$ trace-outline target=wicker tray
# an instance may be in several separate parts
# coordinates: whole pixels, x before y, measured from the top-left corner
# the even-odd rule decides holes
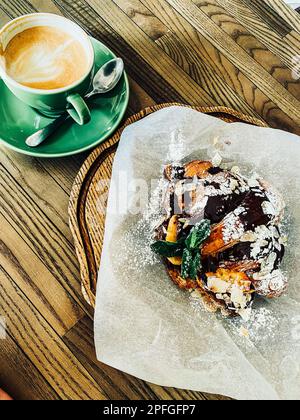
[[[84,163],[75,180],[71,193],[69,208],[70,226],[74,239],[77,256],[79,260],[83,294],[88,303],[94,307],[95,301],[96,287],[103,243],[105,223],[105,212],[113,162],[118,143],[124,129],[129,125],[141,119],[154,112],[167,107],[181,104],[163,104],[148,108],[131,117],[125,122],[124,126],[117,131],[113,137],[102,144],[93,151]],[[266,123],[225,107],[212,107],[208,108],[187,106],[200,112],[215,116],[229,123],[236,122],[242,122],[259,126],[266,127]]]

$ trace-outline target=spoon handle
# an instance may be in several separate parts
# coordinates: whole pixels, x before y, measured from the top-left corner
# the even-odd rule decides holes
[[[26,140],[26,145],[30,147],[36,147],[40,145],[42,143],[62,125],[69,117],[69,115],[65,113],[59,117],[42,129],[29,136]]]
[[[101,93],[101,91],[95,90],[95,89],[85,95],[84,98],[85,100],[89,99],[94,96]]]
[[[41,144],[57,130],[65,121],[69,119],[69,114],[65,113],[53,121],[45,127],[36,132],[29,136],[26,140],[26,145],[30,147],[37,147]],[[93,91],[86,95],[85,95],[84,99],[88,99],[96,95],[98,92]]]

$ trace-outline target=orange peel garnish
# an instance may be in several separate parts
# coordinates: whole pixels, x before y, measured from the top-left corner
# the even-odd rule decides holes
[[[178,217],[179,216],[175,215],[171,217],[168,226],[166,238],[166,241],[169,242],[175,243],[177,241],[178,233]],[[171,257],[167,259],[170,263],[176,266],[180,266],[182,263],[182,258],[180,257]]]

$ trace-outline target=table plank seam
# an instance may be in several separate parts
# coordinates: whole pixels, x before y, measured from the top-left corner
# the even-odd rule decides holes
[[[49,334],[56,338],[56,344],[60,351],[64,352],[66,347],[61,337],[56,332],[48,322],[48,321],[38,310],[18,286],[13,281],[10,275],[0,266],[1,271],[5,273],[7,279],[10,279],[12,287],[21,300],[23,301],[25,305],[29,305],[33,314],[41,320],[43,324],[47,326]],[[18,320],[19,324],[14,326],[14,327],[24,342],[26,341],[25,334],[30,330],[34,331],[32,326],[25,312],[23,313],[21,318],[14,307],[8,299],[8,295],[1,293],[1,287],[0,290],[0,296],[3,304],[4,303],[10,312],[5,314],[8,320],[11,312]],[[80,388],[83,396],[84,394],[88,400],[90,397],[86,390],[83,389],[74,377],[70,378],[70,372],[66,371],[64,366],[58,360],[51,350],[51,357],[55,358],[56,365],[52,365],[53,368],[59,367],[66,375],[65,378],[68,386],[76,392]],[[89,373],[73,353],[71,353],[80,368],[81,373],[84,374],[86,379],[90,381],[92,378]],[[47,358],[46,349],[42,347],[38,344],[33,336],[31,336],[34,345],[39,351],[43,357]],[[53,381],[57,388],[61,392],[60,396],[67,397],[65,393],[65,389],[61,388],[61,384],[57,382],[55,378],[52,376]],[[51,372],[49,371],[49,367],[45,366],[36,351],[35,356],[49,375],[51,378]],[[36,365],[36,367],[40,372],[44,377],[44,375]],[[22,322],[26,322],[26,329]],[[19,325],[23,327],[21,330]],[[93,380],[90,382],[93,383]]]
[[[52,0],[64,13],[69,18],[77,21],[80,25],[84,27],[87,32],[107,45],[124,60],[129,75],[138,82],[149,95],[151,95],[156,102],[161,102],[162,91],[172,101],[185,103],[186,102],[182,95],[179,93],[150,66],[122,37],[107,24],[99,14],[96,15],[95,11],[86,3],[88,7],[88,12],[92,14],[92,18],[90,21],[86,22],[83,15],[78,15],[78,11],[60,0]],[[98,31],[98,27],[93,23],[95,20],[99,23],[103,23],[101,29],[105,31],[99,36]],[[116,43],[111,42],[111,36],[115,37]],[[138,69],[135,68],[136,63],[141,63]],[[151,81],[156,79],[154,85]],[[131,60],[127,59],[130,55]],[[125,50],[126,55],[123,54]]]
[[[219,1],[215,0],[206,1],[200,0],[192,0],[211,20],[215,20],[217,25],[223,30],[243,49],[261,66],[277,80],[281,84],[297,98],[299,95],[294,94],[285,83],[286,80],[290,80],[293,83],[292,75],[290,70],[274,52],[270,51],[261,41],[261,39],[256,37],[248,31],[245,26],[235,20],[233,13],[230,9],[227,10],[222,7]],[[214,5],[217,10],[214,12],[209,9],[204,5]],[[278,72],[274,71],[274,66],[276,62],[278,67]],[[265,60],[262,60],[262,54],[266,55]],[[270,68],[271,64],[273,67],[273,72]],[[234,29],[229,29],[229,27]]]
[[[32,366],[45,382],[49,387],[49,388],[54,395],[55,393],[55,396],[57,400],[61,400],[61,398],[57,393],[55,390],[48,381],[37,368],[32,362],[28,356],[24,351],[19,345],[11,334],[10,331],[7,331],[6,333],[15,344],[20,352],[24,357],[24,358],[28,360],[28,363],[32,365]],[[12,392],[12,397],[14,397],[13,393],[13,389]],[[1,269],[3,269],[3,268],[0,264]],[[3,383],[2,387],[4,385]]]
[[[1,0],[0,9],[1,9],[11,18],[15,18],[13,17],[17,14],[19,15],[33,13],[38,12],[38,10],[32,6],[29,2],[22,0],[18,0],[18,2],[17,3],[13,1]]]
[[[240,69],[244,74],[248,75],[253,82],[256,77],[257,85],[267,96],[296,122],[300,122],[300,102],[292,95],[268,73],[253,59],[241,48],[235,44],[229,36],[216,25],[209,23],[208,24],[209,18],[201,12],[201,10],[188,0],[187,7],[182,7],[178,0],[165,0],[170,4],[174,6],[182,16],[186,18],[200,33],[204,32],[212,44],[215,45],[220,41],[220,46],[230,61],[234,63],[239,53],[245,61],[244,63],[240,62],[241,66],[244,70]],[[218,38],[214,37],[207,29],[215,29],[218,28],[217,32]],[[206,27],[196,20],[197,16],[207,23]],[[266,77],[263,81],[260,77],[262,74]]]
[[[126,394],[124,394],[120,387],[112,382],[110,377],[97,365],[97,368],[100,369],[104,379],[117,389],[120,394],[126,399]],[[62,338],[64,342],[73,354],[75,355],[75,353],[72,348],[68,339],[69,334],[73,331],[80,322],[79,320],[76,325],[65,334]],[[79,334],[80,338],[88,343],[86,338],[84,335],[80,335],[80,334],[77,329],[76,331],[78,336]],[[89,372],[93,379],[97,382],[96,378],[93,374],[93,372]],[[95,364],[91,360],[90,363]],[[81,353],[79,349],[76,350]],[[81,355],[84,356],[86,355]]]
[[[292,58],[296,53],[296,51],[292,44],[287,42],[283,43],[286,38],[288,34],[283,38],[279,37],[276,33],[272,33],[272,32],[267,26],[263,26],[261,22],[259,22],[259,26],[261,26],[261,29],[251,25],[250,24],[245,13],[249,9],[245,7],[244,11],[235,10],[234,5],[229,4],[227,0],[217,0],[219,4],[225,8],[227,12],[232,14],[238,22],[245,26],[247,26],[248,30],[252,35],[260,40],[262,44],[281,59],[281,60],[291,71],[293,67],[292,62]],[[259,34],[263,35],[258,37],[258,33]]]
[[[122,12],[122,16],[126,16],[128,25],[124,25],[116,15],[117,6],[112,2],[108,9],[104,10],[107,8],[107,4],[103,4],[101,0],[94,1],[90,0],[88,4],[86,0],[75,0],[72,4],[72,11],[79,14],[84,10],[88,9],[92,16],[96,19],[104,20],[106,25],[116,33],[116,28],[112,28],[111,23],[107,19],[107,13],[112,7],[114,4],[115,21],[118,27],[122,26],[122,28],[126,30],[126,26],[130,27],[134,25],[138,31],[129,31],[136,44],[137,42],[141,48],[139,54],[146,63],[151,55],[152,65],[155,63],[155,71],[156,77],[163,78],[166,83],[174,89],[176,88],[185,99],[178,101],[183,102],[189,101],[196,102],[195,93],[196,90],[199,96],[201,94],[202,101],[209,105],[216,105],[216,102],[186,73],[158,47],[156,43],[147,37],[147,39],[151,48],[146,48],[143,42],[145,38],[144,32],[134,24],[135,23]],[[131,44],[120,34],[123,40],[127,45]],[[158,51],[162,51],[161,55],[156,54]],[[62,1],[60,0],[54,0],[57,3]],[[101,17],[100,11],[104,12]],[[165,77],[161,74],[163,70]],[[146,64],[150,67],[150,63]]]
[[[37,250],[36,246],[33,247],[28,238],[25,241],[23,236],[18,233],[18,235],[27,245],[40,261],[46,266],[48,270],[56,279],[61,285],[70,295],[76,304],[89,316],[91,316],[85,304],[82,296],[80,291],[74,289],[74,287],[70,283],[63,272],[59,269],[60,274],[58,277],[46,262],[44,258],[42,258],[40,254]],[[74,270],[76,267],[77,273],[77,277],[79,281],[78,267],[78,263],[74,252],[74,248],[70,248],[70,252],[74,261]],[[1,213],[6,221],[14,228],[14,227],[7,218],[5,213],[4,215],[1,210]],[[32,201],[35,205],[36,209],[38,207],[41,213],[43,213],[41,209],[37,205],[36,203]],[[54,228],[56,227],[49,219],[49,221]],[[69,286],[69,289],[66,289],[66,281]],[[11,212],[7,207],[7,215]],[[24,196],[27,196],[27,192],[23,191]],[[65,280],[64,282],[61,280],[60,275]],[[45,214],[45,220],[47,217]],[[20,186],[21,190],[23,188]],[[19,227],[22,229],[24,227]],[[48,256],[50,254],[47,252]],[[28,198],[31,200],[31,197]]]
[[[241,0],[248,8],[254,12],[256,16],[264,21],[271,30],[276,32],[283,39],[292,29],[291,25],[287,21],[282,18],[280,14],[276,12],[276,10],[272,8],[272,6],[267,4],[263,1],[259,0],[260,1],[254,0]]]
[[[181,45],[177,34],[168,28],[168,32],[157,39],[153,41],[173,60],[175,64],[179,65],[186,74],[189,74],[192,79],[197,83],[217,102],[218,100],[220,104],[233,108],[237,107],[237,102],[240,107],[239,109],[246,113],[258,118],[262,119],[262,116],[257,113],[240,95],[235,92],[231,86],[229,86],[225,79],[219,76],[211,66],[210,64],[202,61],[200,57],[197,56],[194,50],[189,51],[185,45]],[[182,47],[180,52],[187,60],[190,66],[195,65],[198,71],[197,74],[185,70],[182,64],[173,57],[166,49],[165,41],[171,38],[174,38],[175,42]],[[208,85],[206,88],[202,82],[205,78],[203,75],[202,81],[199,73],[208,73],[210,77],[209,78],[210,84],[214,86],[215,92],[210,92]],[[145,35],[151,39],[147,33],[141,26],[134,22],[135,25],[142,30]],[[117,7],[119,7],[122,12],[126,14],[126,13],[120,6],[118,2],[114,1]],[[220,101],[220,92],[223,96],[224,100]],[[142,4],[150,11],[146,4],[141,1]]]

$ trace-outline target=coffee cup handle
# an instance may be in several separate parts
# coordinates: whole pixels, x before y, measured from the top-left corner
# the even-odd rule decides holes
[[[72,94],[67,97],[67,102],[73,107],[66,110],[69,114],[74,120],[74,121],[80,125],[82,125],[86,124],[90,121],[91,117],[90,111],[88,107],[82,97],[78,94]]]

